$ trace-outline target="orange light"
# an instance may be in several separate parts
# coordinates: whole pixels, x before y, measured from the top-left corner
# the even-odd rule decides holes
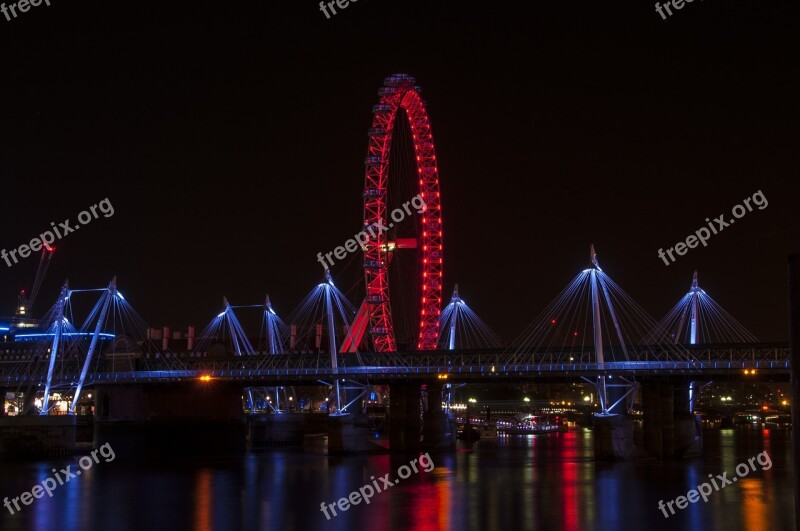
[[[204,382],[208,382],[212,380],[212,378],[210,375],[206,374],[205,374],[199,377],[200,382],[201,381]]]

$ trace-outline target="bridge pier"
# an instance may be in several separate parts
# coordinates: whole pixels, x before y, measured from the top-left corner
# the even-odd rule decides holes
[[[702,416],[694,414],[694,406],[699,388],[698,382],[689,381],[675,385],[674,390],[674,455],[678,457],[692,457],[701,455],[703,446],[702,429]]]
[[[627,413],[627,400],[621,400],[629,389],[619,386],[607,386],[607,399],[610,406],[620,400],[619,404],[610,409],[607,415],[598,414],[594,416],[594,454],[596,460],[627,460],[633,458],[636,454],[634,446],[633,422]]]
[[[417,383],[402,382],[390,384],[389,427],[390,451],[395,452],[418,452],[421,448],[420,440],[421,426],[420,385]]]
[[[454,417],[445,413],[441,408],[443,399],[442,394],[444,384],[438,381],[436,382],[427,384],[427,407],[423,415],[422,438],[422,447],[425,449],[454,449],[456,445],[457,431]]]
[[[302,447],[306,430],[306,415],[301,413],[285,413],[281,414],[252,414],[247,417],[248,429],[248,438],[251,448],[255,449],[289,447]]]
[[[670,382],[645,382],[643,386],[644,432],[644,449],[652,455],[661,458],[698,456],[702,451],[702,434],[699,416],[694,415],[689,409],[691,402],[692,382],[677,385]]]
[[[74,451],[76,446],[76,418],[71,415],[45,416],[35,415],[31,416],[0,417],[0,458],[5,459],[60,456],[68,455]]]
[[[594,457],[598,460],[628,460],[635,456],[633,441],[633,423],[628,415],[616,414],[603,415],[598,413],[594,418]]]
[[[336,454],[358,453],[376,450],[378,447],[371,443],[368,418],[364,415],[359,413],[354,415],[353,413],[345,415],[332,415],[328,417],[328,444],[327,451],[329,455]]]
[[[104,386],[95,388],[95,410],[97,414],[95,421],[94,446],[110,443],[118,455],[132,456],[153,454],[184,455],[194,453],[236,453],[245,451],[246,441],[246,425],[242,409],[242,388],[232,383],[188,381],[165,384],[126,386]]]
[[[672,384],[667,382],[647,382],[642,385],[642,400],[644,416],[644,434],[643,441],[645,451],[659,458],[674,456],[674,389]]]

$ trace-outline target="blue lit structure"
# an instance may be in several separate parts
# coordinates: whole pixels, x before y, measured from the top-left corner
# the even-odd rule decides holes
[[[110,307],[115,315],[123,315],[127,313],[125,301],[116,289],[116,277],[113,278],[106,289],[70,290],[67,281],[63,285],[56,303],[42,319],[44,332],[16,334],[16,339],[20,341],[42,342],[50,344],[47,374],[40,415],[48,415],[50,411],[50,402],[54,373],[57,361],[68,353],[72,354],[79,353],[82,349],[79,345],[86,340],[90,341],[87,349],[68,413],[73,414],[80,399],[81,393],[96,353],[100,341],[114,339],[116,334],[104,332]],[[80,330],[76,330],[67,316],[71,313],[70,301],[73,293],[80,292],[95,292],[101,291],[102,295],[86,319]],[[87,331],[94,322],[93,332]]]
[[[338,369],[338,347],[344,340],[349,339],[349,344],[358,345],[352,334],[352,325],[356,310],[343,294],[334,284],[329,269],[325,269],[325,280],[313,288],[300,304],[290,315],[289,319],[292,329],[292,342],[297,341],[300,347],[309,350],[312,343],[311,335],[314,334],[314,348],[320,352],[322,348],[322,331],[327,331],[328,350],[332,369]],[[329,408],[334,410],[331,415],[338,416],[347,414],[347,407],[356,401],[362,394],[346,404],[346,388],[341,386],[338,378],[332,385],[335,390],[335,396]],[[355,351],[355,355],[361,364],[359,353]],[[294,335],[299,327],[299,336]],[[337,334],[337,330],[342,330],[342,334]]]
[[[698,274],[695,270],[690,289],[656,326],[651,337],[665,337],[671,343],[695,345],[701,344],[738,343],[756,343],[758,339],[725,310],[698,285]]]
[[[115,277],[105,288],[91,289],[73,289],[65,282],[54,305],[38,320],[14,318],[3,331],[4,349],[7,355],[3,360],[5,374],[9,382],[15,382],[22,392],[36,395],[37,389],[23,382],[35,380],[41,382],[44,394],[41,398],[40,415],[49,415],[57,406],[61,413],[74,414],[81,399],[83,388],[98,369],[120,373],[146,369],[149,358],[160,364],[159,357],[165,353],[163,348],[159,350],[147,335],[148,327],[117,289]],[[74,326],[73,296],[80,293],[100,293],[98,299],[79,327]],[[170,357],[171,368],[180,369],[180,363]],[[55,391],[61,395],[58,404],[53,404]]]
[[[631,361],[630,349],[631,345],[644,345],[649,343],[645,339],[655,327],[655,320],[629,296],[600,268],[593,244],[590,249],[590,263],[555,298],[514,343],[514,354],[521,357],[535,353],[550,363],[595,363],[601,368],[610,363],[627,362]],[[687,350],[671,342],[653,348],[650,361],[689,361],[693,359]],[[611,404],[605,376],[601,376],[593,385],[597,385],[602,410],[605,414],[612,410],[633,391],[633,387],[617,399]],[[627,383],[620,386],[627,388],[631,385]]]
[[[226,344],[228,348],[238,356],[254,356],[256,351],[244,331],[232,307],[225,296],[223,298],[223,310],[203,329],[193,350],[196,355],[207,353],[211,344],[219,342]]]
[[[440,328],[439,347],[449,350],[479,348],[496,348],[502,346],[502,341],[475,312],[471,310],[464,300],[459,296],[457,283],[450,301],[443,310],[439,318]]]

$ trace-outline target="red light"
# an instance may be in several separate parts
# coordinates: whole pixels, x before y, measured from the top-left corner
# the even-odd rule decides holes
[[[554,318],[552,319],[551,320],[551,324],[555,325],[556,323],[556,319]]]
[[[573,336],[578,336],[578,332],[576,331],[574,331],[573,334]]]

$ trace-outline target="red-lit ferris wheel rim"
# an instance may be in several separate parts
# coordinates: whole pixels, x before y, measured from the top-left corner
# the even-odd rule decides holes
[[[429,117],[413,78],[405,74],[395,74],[387,78],[379,91],[380,101],[373,108],[373,119],[369,134],[369,151],[365,160],[364,227],[387,221],[386,195],[391,141],[397,111],[404,110],[410,124],[419,180],[419,192],[427,207],[422,215],[421,233],[417,235],[421,265],[421,290],[419,296],[420,325],[417,346],[419,350],[435,350],[439,332],[439,318],[441,311],[442,283],[442,225],[438,173]],[[386,233],[379,233],[364,245],[364,266],[366,282],[366,302],[369,313],[369,327],[375,350],[379,352],[396,351],[389,292],[388,270],[389,260]]]

